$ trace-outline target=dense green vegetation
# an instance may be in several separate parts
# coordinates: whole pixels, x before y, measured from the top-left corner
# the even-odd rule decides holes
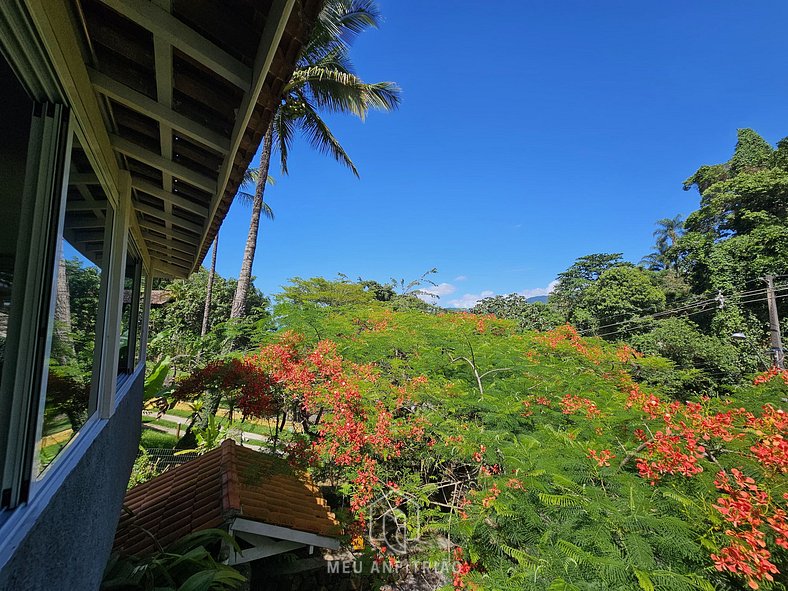
[[[279,332],[267,335],[259,352],[197,372],[176,389],[175,398],[193,400],[216,391],[241,413],[273,417],[292,426],[276,435],[294,462],[304,461],[319,481],[333,483],[351,536],[374,513],[368,506],[383,494],[400,500],[400,517],[415,538],[417,506],[419,537],[394,562],[427,559],[456,559],[462,571],[453,584],[492,589],[743,589],[749,580],[769,589],[768,570],[749,577],[714,568],[745,528],[726,523],[720,499],[737,499],[738,490],[725,491],[720,472],[732,479],[739,469],[769,496],[757,509],[772,563],[779,566],[788,558],[778,542],[783,534],[766,526],[767,518],[780,518],[788,488],[784,451],[768,456],[754,452],[781,440],[787,422],[768,405],[780,405],[786,386],[779,376],[759,385],[733,388],[725,398],[688,397],[676,381],[667,359],[638,356],[631,348],[583,338],[567,325],[548,332],[522,331],[518,323],[485,316],[397,308],[397,297],[381,302],[361,284],[347,281],[297,280],[275,310]],[[366,560],[388,560],[395,549],[376,539],[365,541]]]

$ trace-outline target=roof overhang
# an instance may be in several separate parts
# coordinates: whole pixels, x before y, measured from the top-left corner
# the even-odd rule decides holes
[[[233,520],[228,532],[235,537],[248,543],[252,547],[239,552],[232,551],[227,562],[232,565],[245,563],[304,547],[318,547],[336,550],[340,548],[340,542],[334,538],[268,524],[258,521],[238,517]]]
[[[228,0],[221,4],[211,0],[25,0],[76,118],[81,143],[89,147],[91,168],[72,170],[70,182],[85,198],[84,210],[91,211],[91,192],[105,186],[109,193],[121,193],[124,177],[130,181],[133,211],[132,234],[157,275],[186,277],[199,266],[214,238],[271,121],[273,113],[322,4],[322,0]]]

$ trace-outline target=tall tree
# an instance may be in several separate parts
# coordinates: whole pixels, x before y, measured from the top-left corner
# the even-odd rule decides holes
[[[216,271],[217,254],[219,241],[219,232],[218,230],[213,245],[211,264],[209,272],[206,289],[206,293],[203,317],[201,331],[201,336],[205,336],[208,331],[210,313],[210,309],[212,298],[213,285]]]
[[[380,15],[375,2],[368,0],[329,0],[322,10],[313,34],[302,55],[290,80],[285,88],[285,94],[264,137],[248,235],[231,316],[237,318],[244,315],[246,298],[250,284],[261,215],[264,211],[264,192],[274,143],[279,151],[282,170],[286,175],[288,157],[296,132],[300,131],[314,148],[329,155],[349,168],[358,177],[358,172],[353,162],[319,114],[320,110],[332,113],[348,113],[364,119],[370,109],[392,110],[399,105],[399,88],[393,82],[366,83],[356,75],[349,54],[350,44],[359,33],[379,25]]]
[[[575,309],[582,301],[585,291],[607,270],[613,267],[625,264],[622,259],[622,253],[595,253],[578,258],[568,269],[558,275],[558,283],[549,297],[550,303],[558,309],[564,317],[572,321]]]

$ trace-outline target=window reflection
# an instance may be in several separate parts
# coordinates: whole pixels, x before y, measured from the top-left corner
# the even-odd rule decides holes
[[[100,355],[96,352],[97,328],[101,306],[102,279],[108,262],[108,253],[105,243],[111,230],[113,213],[100,186],[94,176],[84,153],[77,144],[72,152],[70,178],[62,236],[56,261],[57,269],[54,290],[55,304],[50,326],[50,350],[45,387],[45,400],[39,452],[39,473],[48,465],[75,435],[95,410],[95,392]]]
[[[143,330],[144,312],[144,296],[147,277],[142,273],[139,288],[137,291],[138,297],[137,311],[135,356],[134,357],[135,361],[134,365],[136,366],[141,360],[141,339]]]
[[[138,258],[130,252],[126,262],[124,280],[123,302],[121,312],[121,326],[118,368],[119,374],[127,374],[133,370],[138,340],[138,319],[141,264]]]

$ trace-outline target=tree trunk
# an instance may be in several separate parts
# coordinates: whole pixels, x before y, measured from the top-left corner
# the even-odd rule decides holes
[[[219,235],[217,231],[213,246],[211,265],[209,272],[206,290],[206,296],[201,331],[201,336],[205,336],[208,330],[212,292],[216,268],[218,244]]]
[[[270,163],[272,148],[272,127],[270,124],[264,138],[259,171],[253,202],[251,220],[241,269],[231,311],[230,318],[242,318],[246,312],[246,301],[251,282],[252,268],[257,242],[260,218],[263,203],[263,199]]]
[[[70,294],[66,269],[65,259],[61,256],[58,266],[56,301],[54,321],[53,350],[60,364],[65,366],[70,364],[76,360],[76,354],[73,341],[70,304]]]

